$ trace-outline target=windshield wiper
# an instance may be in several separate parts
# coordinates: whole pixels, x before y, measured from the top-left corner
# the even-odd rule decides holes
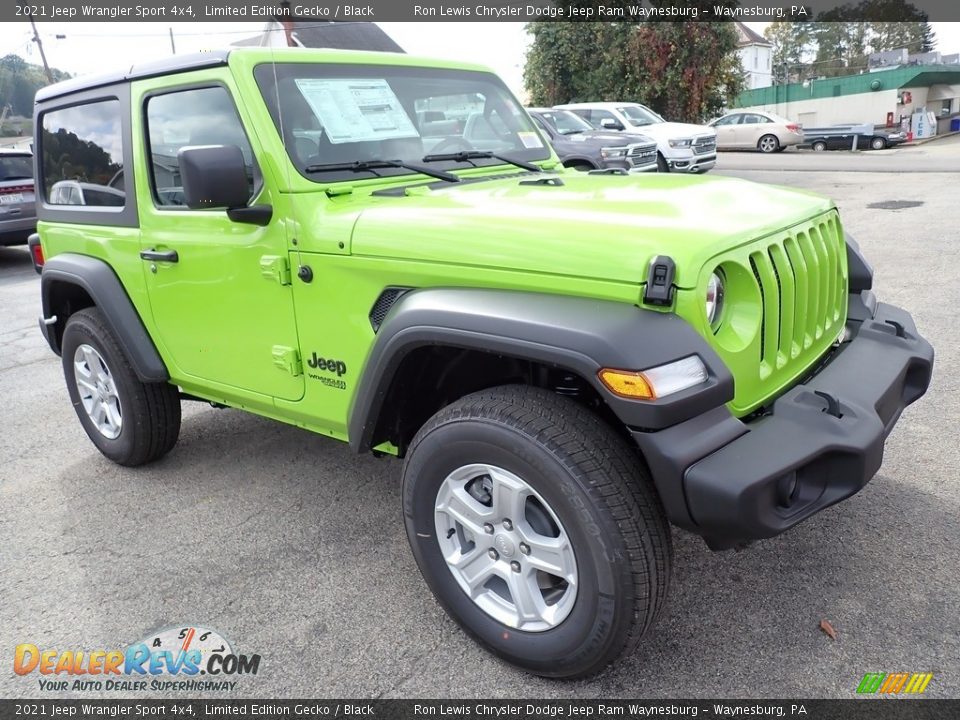
[[[543,171],[539,166],[488,151],[474,151],[462,151],[450,153],[438,154],[429,154],[422,158],[423,162],[451,161],[462,162],[468,162],[475,159],[495,159],[521,168],[529,171],[538,172]]]
[[[376,159],[372,160],[339,163],[313,164],[304,168],[304,172],[313,173],[329,171],[372,172],[378,169],[395,168],[405,169],[450,182],[460,182],[460,178],[454,174],[439,170],[432,169],[416,164],[409,163],[398,160],[383,160]]]

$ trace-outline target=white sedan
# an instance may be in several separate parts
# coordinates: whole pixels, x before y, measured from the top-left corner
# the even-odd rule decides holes
[[[737,149],[757,149],[765,153],[779,152],[792,145],[800,145],[804,139],[802,125],[772,113],[751,111],[733,111],[711,122],[709,126],[716,130],[718,149],[724,150]]]

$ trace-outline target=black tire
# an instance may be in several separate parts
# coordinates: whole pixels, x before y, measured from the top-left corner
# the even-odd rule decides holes
[[[659,151],[657,154],[657,172],[668,173],[671,171],[669,165],[662,154]]]
[[[819,152],[826,151],[827,147],[826,143],[822,141],[817,141],[812,144],[812,150]]]
[[[403,469],[403,498],[406,529],[414,556],[429,587],[448,614],[482,645],[516,666],[545,677],[568,678],[591,676],[625,653],[633,650],[656,620],[664,605],[671,573],[672,543],[668,522],[639,453],[587,408],[546,390],[525,386],[504,386],[474,393],[437,412],[419,431],[413,441]],[[525,480],[544,500],[564,528],[576,558],[578,580],[577,595],[568,616],[555,626],[535,633],[516,630],[485,612],[463,591],[445,561],[436,534],[435,505],[441,486],[453,470],[474,463],[496,465]]]
[[[181,410],[178,389],[167,383],[143,383],[138,377],[98,308],[92,307],[73,313],[67,322],[62,339],[62,365],[70,398],[81,424],[89,437],[103,455],[118,464],[126,466],[138,466],[160,458],[174,446],[178,438],[181,420]],[[122,420],[118,437],[111,438],[101,432],[83,406],[74,366],[76,349],[84,344],[93,348],[101,357],[109,371],[115,386]]]
[[[579,172],[588,172],[597,169],[596,167],[589,163],[584,161],[574,161],[569,164],[565,165],[565,167],[575,170]]]
[[[881,150],[886,148],[887,144],[884,138],[880,137],[875,137],[871,139],[870,144],[871,149],[876,150]]]
[[[763,136],[758,140],[757,147],[760,151],[766,154],[777,152],[780,147],[779,139],[774,135],[768,134]]]

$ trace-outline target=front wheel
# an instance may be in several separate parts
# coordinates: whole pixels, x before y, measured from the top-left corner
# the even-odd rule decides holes
[[[883,138],[879,137],[874,137],[870,143],[870,147],[874,150],[881,150],[886,148],[886,142]]]
[[[417,433],[403,470],[403,501],[408,538],[422,574],[441,605],[471,635],[497,655],[526,670],[542,676],[567,678],[591,675],[637,645],[663,608],[669,582],[672,552],[670,533],[661,505],[638,454],[623,439],[586,408],[545,390],[523,386],[507,386],[474,393],[441,410]]]
[[[665,173],[670,173],[670,167],[668,163],[662,154],[658,152],[657,157],[657,168],[658,172]]]
[[[826,150],[827,146],[825,142],[821,141],[817,141],[812,144],[812,149],[817,152],[821,152]]]

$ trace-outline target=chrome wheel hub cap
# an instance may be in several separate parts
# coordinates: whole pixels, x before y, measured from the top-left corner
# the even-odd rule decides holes
[[[82,344],[75,351],[73,363],[74,375],[81,404],[84,410],[99,432],[108,439],[115,439],[120,435],[122,428],[122,411],[115,383],[109,368],[97,350],[90,345]]]
[[[557,626],[567,618],[575,603],[578,584],[577,566],[572,544],[555,514],[540,495],[517,475],[492,465],[472,464],[455,469],[441,484],[435,504],[435,525],[440,549],[455,580],[476,605],[494,619],[510,627],[527,632],[541,632]]]

